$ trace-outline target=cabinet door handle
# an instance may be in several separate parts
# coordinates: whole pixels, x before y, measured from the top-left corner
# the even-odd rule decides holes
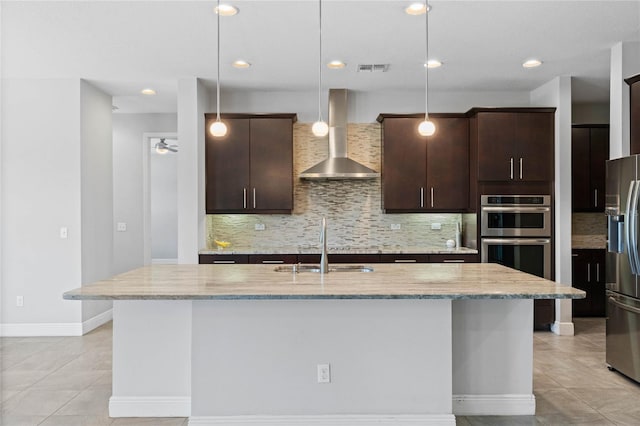
[[[247,207],[247,192],[246,188],[243,188],[243,208],[246,209]]]
[[[594,203],[595,207],[598,207],[598,190],[596,189],[594,189]]]
[[[254,186],[253,191],[253,208],[256,209],[256,189]]]
[[[214,264],[234,264],[237,263],[233,260],[216,260],[215,259]]]
[[[418,261],[414,259],[396,259],[395,258],[394,263],[415,263]]]
[[[420,207],[423,208],[424,206],[424,189],[422,186],[420,189]]]
[[[523,158],[520,158],[519,161],[519,175],[521,181],[523,178]]]
[[[591,268],[590,270],[591,266],[589,262],[587,265],[587,282],[590,282],[591,280]]]
[[[431,206],[433,209],[434,205],[434,187],[431,187]]]
[[[285,263],[284,260],[263,260],[262,263],[265,264],[283,264]]]
[[[513,180],[513,169],[514,165],[513,158],[512,156],[510,159],[510,179]]]
[[[572,254],[572,257],[578,257],[578,254]]]
[[[447,259],[442,262],[444,263],[465,263],[465,260],[463,259]]]
[[[599,282],[600,280],[600,264],[598,263],[596,263],[596,282]]]

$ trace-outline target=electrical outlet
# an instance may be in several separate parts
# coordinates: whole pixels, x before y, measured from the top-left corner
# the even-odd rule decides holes
[[[254,228],[257,231],[264,231],[266,228],[265,224],[257,223]]]
[[[117,225],[117,231],[120,232],[126,232],[127,228],[127,224],[123,222],[118,222]]]
[[[431,225],[431,229],[434,230],[441,230],[441,224],[439,223],[432,223]]]
[[[401,228],[401,224],[391,224],[390,227],[391,230],[400,230]]]
[[[19,307],[23,307],[24,305],[24,300],[23,296],[17,296],[16,299],[16,306]]]
[[[317,367],[317,379],[318,383],[330,383],[331,379],[330,372],[330,364],[318,364]]]
[[[68,235],[68,228],[66,227],[62,227],[61,226],[59,236],[60,234],[60,239],[67,239]]]

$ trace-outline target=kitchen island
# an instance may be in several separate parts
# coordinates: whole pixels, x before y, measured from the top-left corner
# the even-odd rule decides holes
[[[63,294],[66,300],[114,300],[113,355],[113,391],[109,407],[110,417],[190,416],[190,425],[385,425],[432,424],[455,425],[455,415],[535,414],[535,398],[532,391],[533,299],[582,298],[582,291],[495,264],[376,264],[374,272],[295,273],[277,272],[270,265],[158,265],[141,268]]]

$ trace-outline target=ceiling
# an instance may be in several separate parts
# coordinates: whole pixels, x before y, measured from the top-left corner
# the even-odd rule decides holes
[[[177,79],[196,76],[215,86],[216,74],[216,18],[213,1],[2,1],[2,74],[4,78],[85,78],[115,97],[113,102],[124,112],[176,112]],[[573,76],[573,99],[575,103],[608,102],[610,48],[620,41],[639,40],[640,1],[478,1],[433,0],[429,19],[430,57],[440,59],[445,65],[429,72],[430,90],[441,92],[454,91],[529,91],[559,75]],[[323,87],[342,87],[360,91],[383,90],[424,90],[425,18],[405,14],[404,9],[411,1],[324,0],[323,5],[323,63],[339,58],[348,64],[342,71],[323,68]],[[318,1],[254,1],[232,0],[241,12],[234,17],[221,17],[221,84],[224,90],[306,91],[317,90],[318,56]],[[391,64],[387,73],[357,73],[357,64]],[[525,70],[520,64],[531,56],[543,59],[543,67]],[[235,69],[230,64],[235,59],[245,59],[253,65],[247,69]],[[159,94],[147,98],[138,92],[145,87],[153,87]]]

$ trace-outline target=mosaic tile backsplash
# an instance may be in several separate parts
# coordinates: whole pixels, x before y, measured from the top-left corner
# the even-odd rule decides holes
[[[290,215],[207,215],[207,249],[215,249],[214,239],[229,241],[236,248],[247,248],[276,249],[284,247],[317,247],[322,216],[327,217],[328,241],[329,247],[346,247],[355,248],[408,246],[413,247],[444,248],[447,240],[455,237],[456,223],[462,223],[462,214],[383,214],[381,207],[381,179],[361,180],[308,181],[297,178],[301,172],[328,157],[328,145],[326,139],[313,136],[310,123],[294,123],[294,212]],[[380,124],[348,124],[348,151],[351,158],[377,171],[381,171],[381,157]],[[255,230],[256,224],[264,224],[265,229],[260,231]],[[391,224],[400,224],[400,230],[391,230]],[[440,224],[441,230],[432,230],[432,224]]]

